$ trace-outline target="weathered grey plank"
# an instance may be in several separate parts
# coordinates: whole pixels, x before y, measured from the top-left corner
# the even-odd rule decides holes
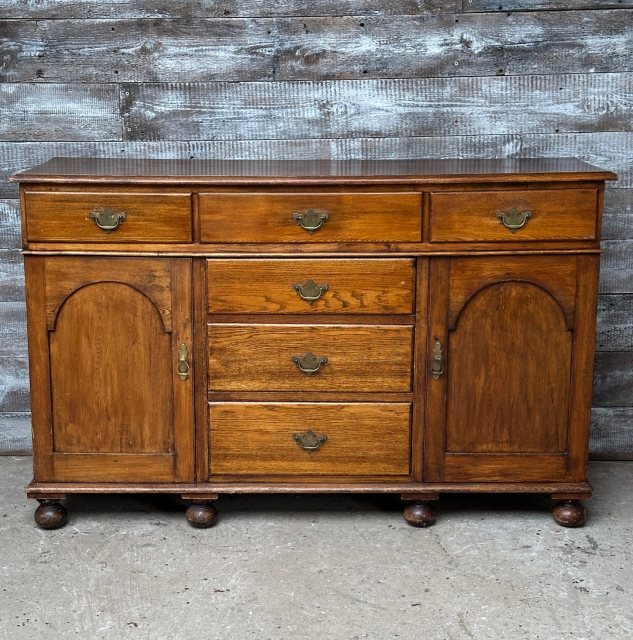
[[[363,137],[395,137],[437,135],[466,135],[524,133],[543,133],[633,130],[633,74],[586,74],[588,75],[394,79],[385,80],[257,83],[218,82],[214,83],[177,83],[123,84],[121,88],[126,140],[174,140]]]
[[[24,281],[23,260],[19,250],[0,250],[0,301],[24,301]]]
[[[626,11],[461,14],[425,17],[369,18],[359,21],[353,18],[344,18],[333,25],[322,19],[305,18],[303,26],[288,20],[280,23],[279,30],[282,44],[276,78],[292,80],[373,77],[463,76],[586,73],[588,68],[603,72],[628,71],[633,63],[630,57],[631,40],[630,17]]]
[[[633,292],[633,240],[619,240],[615,241],[605,241],[601,244],[603,252],[601,258],[600,285],[600,292],[612,294],[625,293],[629,293]]]
[[[614,240],[633,239],[633,190],[629,189],[623,189],[607,188],[605,192],[603,217],[602,234],[603,239],[608,240]]]
[[[28,375],[28,359],[25,357],[15,357],[0,357],[0,413],[11,412],[25,412],[30,410]]]
[[[26,455],[30,454],[32,449],[31,426],[31,417],[29,413],[0,413],[0,455]]]
[[[592,413],[592,421],[590,437],[590,458],[596,460],[633,460],[633,408],[626,407],[622,408],[593,408]]]
[[[14,356],[23,357],[27,357],[26,320],[26,310],[24,302],[0,302],[0,357],[10,357]]]
[[[592,406],[597,407],[633,407],[633,352],[627,352],[597,352],[595,360],[593,397]]]
[[[21,245],[21,230],[20,219],[19,200],[14,199],[8,200],[0,200],[0,249],[18,249]]]
[[[41,140],[120,140],[122,135],[119,111],[119,97],[118,84],[82,84],[4,83],[0,85],[0,140],[36,141]]]
[[[533,1],[519,0],[463,0],[463,11],[467,12],[512,11],[569,10],[594,9],[609,9],[628,8],[633,7],[633,0],[568,0],[564,1],[556,0],[537,0]]]
[[[417,77],[546,74],[632,71],[631,45],[631,10],[602,11],[453,14],[422,16],[366,16],[283,18],[196,18],[172,20],[8,20],[0,24],[0,81],[11,82],[45,81],[65,82],[71,77],[77,82],[172,82],[217,81],[306,80]],[[52,41],[64,46],[48,46]]]
[[[428,13],[451,13],[461,11],[462,0],[382,0],[320,0],[316,2],[289,0],[278,0],[274,2],[267,0],[125,0],[76,0],[72,2],[65,0],[0,0],[0,15],[6,18],[56,19],[65,18],[168,18],[199,17],[253,17],[373,15],[383,14],[394,15],[416,15]]]
[[[633,292],[629,294],[605,295],[599,296],[598,304],[597,335],[596,348],[600,351],[633,351]],[[631,371],[631,379],[633,384],[633,371]]]
[[[597,132],[590,133],[506,135],[498,136],[471,136],[387,138],[217,141],[127,142],[121,143],[99,142],[0,143],[0,198],[17,198],[17,185],[5,182],[10,174],[46,161],[54,156],[86,156],[111,157],[277,159],[371,159],[541,157],[555,157],[576,156],[593,164],[616,171],[619,175],[618,188],[633,187],[633,132]]]
[[[0,25],[0,81],[17,82],[43,80],[47,82],[67,82],[70,77],[79,82],[153,81],[179,78],[185,80],[222,78],[272,79],[275,53],[274,21],[270,19],[192,19],[186,20],[80,20],[5,21]],[[48,43],[63,43],[63,46],[52,46]]]

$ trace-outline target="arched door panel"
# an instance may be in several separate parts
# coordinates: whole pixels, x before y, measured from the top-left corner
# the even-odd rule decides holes
[[[429,354],[440,355],[442,366],[441,375],[428,375],[425,476],[428,481],[471,482],[537,482],[583,480],[591,390],[591,359],[593,351],[592,317],[596,291],[584,273],[596,270],[596,256],[497,256],[434,259],[431,266]]]
[[[84,482],[182,482],[193,480],[193,382],[191,373],[184,381],[178,374],[179,348],[184,344],[190,354],[192,349],[191,310],[191,261],[187,259],[68,257],[49,259],[29,255],[26,261],[27,287],[38,290],[38,295],[29,296],[29,323],[32,343],[31,362],[32,375],[46,380],[46,384],[34,384],[33,417],[34,436],[37,440],[35,468],[37,481]]]

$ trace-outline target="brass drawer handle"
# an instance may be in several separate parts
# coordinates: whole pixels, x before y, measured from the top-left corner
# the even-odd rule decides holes
[[[186,344],[181,344],[179,348],[179,358],[177,366],[177,372],[183,382],[188,379],[190,372],[190,365],[188,361],[188,352]]]
[[[294,220],[311,235],[316,231],[323,226],[323,225],[329,218],[329,213],[325,212],[320,212],[313,209],[309,209],[304,212],[296,212],[292,214]]]
[[[512,233],[516,233],[517,230],[525,226],[532,217],[533,213],[529,210],[523,211],[519,211],[514,207],[506,212],[497,211],[497,217],[504,226],[509,229]]]
[[[313,353],[309,352],[302,356],[295,356],[291,359],[296,365],[300,371],[308,375],[312,375],[318,372],[321,368],[324,365],[328,362],[328,358],[324,356],[320,357],[315,356]]]
[[[327,283],[321,284],[316,284],[313,279],[308,279],[304,284],[298,283],[293,284],[293,287],[301,298],[311,304],[322,296],[329,288]]]
[[[327,440],[327,436],[324,434],[321,435],[317,434],[311,430],[309,430],[301,434],[295,432],[292,436],[293,440],[303,449],[310,453],[320,448]]]
[[[98,227],[107,233],[110,233],[119,227],[126,218],[126,213],[122,212],[117,212],[107,206],[103,208],[94,210],[89,214],[89,218],[93,220]]]
[[[432,354],[431,368],[432,378],[437,381],[444,372],[442,350],[442,345],[439,339],[436,337],[434,337],[435,342]]]

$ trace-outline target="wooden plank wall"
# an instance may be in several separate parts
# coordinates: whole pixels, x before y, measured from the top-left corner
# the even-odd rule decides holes
[[[8,424],[28,424],[27,362],[24,320],[24,299],[16,188],[5,180],[12,173],[57,155],[90,155],[126,157],[361,158],[576,156],[619,173],[621,179],[606,193],[592,441],[592,457],[633,459],[633,0],[301,0],[113,0],[0,0],[0,418],[0,447],[12,448]],[[23,436],[15,447],[24,449]]]

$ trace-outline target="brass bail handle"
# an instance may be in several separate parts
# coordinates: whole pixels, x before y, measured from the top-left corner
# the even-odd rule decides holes
[[[308,375],[312,375],[316,373],[328,362],[328,358],[324,356],[320,357],[315,356],[313,353],[309,352],[302,356],[295,356],[291,359],[296,365],[300,371]]]
[[[296,433],[292,434],[292,438],[298,445],[300,447],[309,453],[318,450],[327,440],[327,435],[323,434],[317,434],[310,429],[303,433]]]
[[[497,217],[503,225],[513,233],[525,226],[532,217],[533,216],[533,212],[529,210],[523,211],[519,211],[514,207],[506,212],[497,211]]]
[[[444,372],[442,349],[442,345],[439,338],[435,337],[434,340],[435,340],[434,347],[432,353],[431,368],[432,378],[437,381]]]
[[[178,352],[179,354],[177,366],[177,372],[180,378],[184,381],[188,379],[190,372],[190,365],[188,359],[188,352],[187,347],[184,343],[179,346]]]
[[[318,284],[312,279],[308,279],[305,283],[294,283],[293,288],[303,300],[311,304],[319,299],[329,288],[328,283]]]
[[[293,219],[304,229],[311,235],[320,228],[322,227],[325,222],[329,219],[330,215],[328,212],[318,211],[314,209],[309,209],[303,212],[296,212],[292,214]]]
[[[108,207],[104,207],[99,209],[96,209],[89,214],[89,218],[102,230],[107,233],[110,233],[120,226],[126,218],[126,212],[117,212],[113,209]]]

